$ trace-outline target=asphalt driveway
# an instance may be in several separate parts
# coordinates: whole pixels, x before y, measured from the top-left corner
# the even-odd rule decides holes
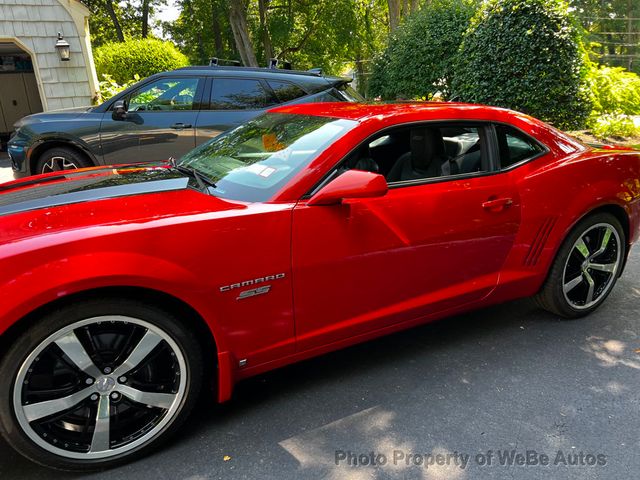
[[[640,463],[640,247],[634,250],[626,272],[606,304],[592,316],[578,321],[562,321],[535,308],[529,301],[519,301],[441,321],[266,374],[239,385],[232,402],[221,406],[201,405],[178,437],[149,457],[112,471],[89,475],[55,474],[56,479],[111,479],[115,478],[204,480],[209,479],[338,479],[355,480],[397,478],[416,479],[611,479],[636,479]],[[0,479],[51,479],[53,474],[24,460],[3,443],[0,447]],[[525,455],[520,466],[512,451]],[[376,463],[385,465],[370,466],[372,451]]]

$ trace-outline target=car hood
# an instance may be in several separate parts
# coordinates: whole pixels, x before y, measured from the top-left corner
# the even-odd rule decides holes
[[[29,115],[18,120],[14,125],[16,129],[27,124],[56,120],[67,119],[74,119],[82,116],[94,110],[94,107],[86,106],[84,107],[78,107],[54,110]]]
[[[61,235],[60,241],[64,243],[70,238],[64,232],[87,231],[79,237],[98,235],[136,228],[144,228],[160,223],[182,222],[205,217],[212,220],[216,218],[234,216],[246,211],[255,204],[228,200],[202,192],[195,181],[166,163],[156,163],[109,167],[98,167],[73,171],[58,172],[26,178],[0,185],[0,258],[9,254],[8,245],[31,238],[38,238],[47,244],[53,241],[52,236]]]
[[[186,189],[190,178],[166,164],[144,165],[133,165],[120,168],[102,167],[60,172],[30,177],[0,185],[0,217],[12,214],[84,202],[142,194],[163,192]]]

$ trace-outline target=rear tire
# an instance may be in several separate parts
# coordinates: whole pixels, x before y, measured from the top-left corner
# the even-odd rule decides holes
[[[622,226],[616,217],[608,213],[599,213],[590,216],[579,222],[564,241],[554,260],[546,281],[540,292],[534,298],[540,307],[564,318],[570,319],[582,317],[597,309],[611,292],[621,272],[626,253],[626,239]]]
[[[48,173],[56,171],[71,170],[93,166],[92,162],[87,159],[83,154],[71,148],[65,147],[56,147],[47,150],[38,157],[33,174],[37,174]]]
[[[129,461],[155,449],[180,427],[195,404],[202,382],[202,351],[193,333],[183,327],[179,319],[158,308],[134,301],[115,299],[95,299],[65,306],[44,316],[13,343],[0,365],[0,431],[9,444],[24,456],[44,466],[63,470],[82,471],[104,469]]]

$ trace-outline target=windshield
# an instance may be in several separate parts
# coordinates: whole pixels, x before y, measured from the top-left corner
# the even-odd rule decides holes
[[[267,201],[296,173],[311,162],[324,149],[358,123],[354,121],[327,117],[271,113],[267,113],[232,130],[196,148],[183,157],[178,164],[182,166],[193,168],[210,178],[216,185],[216,189],[211,189],[211,193],[221,197],[245,201]]]

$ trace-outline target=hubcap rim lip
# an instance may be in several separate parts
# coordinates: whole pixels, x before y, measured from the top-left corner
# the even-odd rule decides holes
[[[604,288],[600,294],[590,302],[583,305],[579,305],[569,298],[568,293],[563,290],[563,295],[565,299],[574,310],[585,310],[590,308],[602,301],[612,288],[618,273],[622,252],[621,240],[617,230],[614,226],[608,223],[598,223],[590,227],[582,233],[574,243],[570,250],[563,270],[562,285],[564,286],[567,282],[566,276],[569,262],[571,255],[577,248],[579,242],[590,232],[599,228],[608,228],[612,233],[612,237],[615,241],[617,250],[615,264],[614,268],[610,275]]]
[[[175,419],[184,402],[188,378],[184,355],[175,341],[164,331],[158,327],[146,321],[132,317],[116,315],[93,317],[73,323],[53,333],[39,344],[22,363],[15,380],[13,390],[13,409],[21,429],[35,444],[49,452],[62,457],[71,459],[90,460],[104,459],[128,453],[153,439],[166,429]],[[175,355],[180,369],[180,381],[174,401],[160,422],[149,431],[136,440],[116,448],[97,452],[74,452],[57,447],[45,441],[32,429],[23,409],[21,394],[24,381],[29,369],[38,355],[56,340],[72,331],[84,326],[99,322],[113,322],[111,321],[133,324],[149,329],[161,337],[167,342]],[[87,397],[91,394],[87,386]]]

